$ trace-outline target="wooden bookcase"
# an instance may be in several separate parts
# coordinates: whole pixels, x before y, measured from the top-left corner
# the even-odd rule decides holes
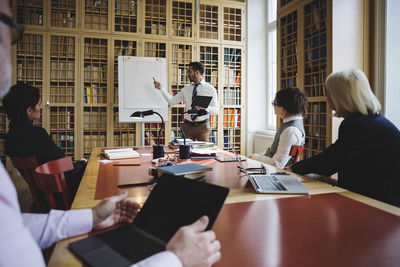
[[[211,116],[212,133],[210,140],[218,144],[221,148],[228,149],[231,143],[238,150],[245,154],[246,134],[245,124],[246,113],[245,100],[246,92],[245,83],[246,45],[245,38],[246,4],[244,0],[205,1],[181,0],[64,0],[47,1],[39,0],[13,0],[13,11],[18,21],[26,26],[24,37],[13,49],[13,83],[24,82],[40,87],[43,105],[42,119],[35,123],[44,127],[55,141],[67,154],[77,159],[83,156],[89,156],[94,147],[115,146],[140,146],[143,139],[146,146],[156,143],[161,123],[118,123],[118,56],[137,56],[162,57],[167,59],[168,77],[168,85],[164,85],[171,94],[176,94],[189,82],[186,75],[186,64],[192,61],[201,61],[205,66],[205,80],[217,88],[220,111],[219,116]],[[160,137],[162,143],[166,144],[171,138],[181,136],[177,122],[185,106],[181,104],[172,106],[169,110],[168,120]],[[7,130],[7,121],[0,105],[0,150],[1,160],[5,162],[4,151],[4,136]]]
[[[332,31],[330,27],[332,19],[332,0],[319,0],[297,1],[279,0],[278,13],[278,90],[283,88],[296,87],[302,90],[308,96],[308,111],[304,123],[306,135],[305,147],[303,157],[308,158],[318,153],[331,144],[332,140],[331,134],[332,130],[332,112],[329,108],[323,86],[324,82],[326,78],[332,70],[332,45],[329,43],[332,35]]]
[[[370,29],[369,25],[370,17],[370,1],[360,0],[349,1],[343,0],[278,0],[278,89],[293,86],[297,86],[305,92],[309,100],[308,115],[304,122],[307,137],[303,157],[308,158],[320,152],[331,144],[336,138],[340,120],[332,117],[332,111],[328,105],[323,85],[327,76],[334,71],[339,71],[351,68],[358,68],[364,71],[368,78],[370,67],[370,43],[369,39]]]

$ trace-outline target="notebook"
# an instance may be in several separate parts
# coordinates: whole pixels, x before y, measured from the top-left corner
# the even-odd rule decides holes
[[[212,96],[206,96],[196,95],[192,102],[192,107],[198,106],[203,108],[207,108],[212,99]]]
[[[298,181],[296,177],[290,175],[283,172],[282,173],[264,174],[254,174],[250,175],[247,170],[243,165],[241,159],[234,149],[235,148],[231,147],[239,164],[239,165],[244,172],[255,189],[259,193],[287,194],[310,194],[309,190],[300,182]]]
[[[128,266],[165,249],[167,243],[178,229],[182,226],[191,224],[203,215],[207,215],[210,219],[206,230],[211,229],[229,192],[228,188],[218,186],[167,174],[164,174],[154,188],[138,214],[132,224],[115,229],[71,243],[68,248],[87,265],[96,267],[111,266],[115,267],[122,266]]]

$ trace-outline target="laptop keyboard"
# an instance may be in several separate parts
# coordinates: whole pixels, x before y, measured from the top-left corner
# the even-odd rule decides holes
[[[139,232],[135,229],[128,226],[125,226],[97,235],[97,237],[106,243],[112,248],[120,254],[129,260],[133,263],[135,263],[141,260],[159,252],[165,250],[165,246],[158,243],[150,238]]]
[[[261,190],[272,191],[287,191],[287,190],[284,186],[275,176],[267,175],[255,175],[253,176],[252,176],[254,181],[256,182]]]

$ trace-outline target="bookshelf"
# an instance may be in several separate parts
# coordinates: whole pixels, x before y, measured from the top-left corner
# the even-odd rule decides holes
[[[154,35],[167,36],[167,0],[144,0],[145,9],[144,28],[144,33],[147,35]]]
[[[200,4],[199,21],[199,38],[209,40],[217,40],[219,39],[218,35],[219,31],[219,20],[218,16],[219,12],[219,6],[216,5]]]
[[[44,52],[43,47],[45,38],[43,34],[31,32],[23,35],[22,40],[17,44],[16,51],[16,56],[14,69],[15,83],[25,83],[39,88],[41,96],[43,96],[43,66],[44,62],[43,57]],[[42,125],[42,117],[40,120],[34,121],[34,124],[40,126]]]
[[[109,10],[108,1],[106,0],[85,0],[84,3],[84,25],[85,29],[91,30],[95,30],[106,31],[109,29],[108,16]]]
[[[19,0],[21,1],[16,1],[17,18],[18,22],[22,24],[38,26],[42,26],[45,24],[44,17],[44,1],[42,0]]]
[[[75,142],[76,136],[75,131],[76,99],[75,95],[76,79],[76,37],[64,35],[50,35],[49,49],[50,53],[49,60],[49,78],[48,85],[50,89],[44,97],[50,101],[50,109],[41,116],[45,116],[45,120],[49,118],[50,124],[48,128],[50,135],[56,144],[62,149],[67,156],[75,156]]]
[[[330,15],[331,14],[332,2],[328,0],[298,1],[288,1],[280,0],[278,12],[278,53],[279,71],[278,75],[279,89],[290,87],[299,87],[307,96],[309,102],[307,116],[304,120],[304,125],[306,136],[305,146],[303,157],[308,158],[322,151],[331,144],[332,140],[331,136],[332,128],[332,112],[329,108],[323,86],[325,80],[332,68],[332,62],[330,54],[331,50],[328,44],[328,40],[333,32],[327,27],[332,19]]]
[[[204,79],[217,89],[220,112],[218,116],[211,116],[210,121],[212,131],[210,139],[224,149],[228,149],[228,143],[232,143],[240,153],[245,153],[245,116],[241,116],[245,111],[245,84],[243,80],[246,49],[245,40],[245,1],[226,0],[222,1],[202,1],[197,8],[193,0],[87,0],[83,1],[69,0],[56,0],[48,2],[41,0],[14,0],[13,12],[26,27],[25,33],[22,39],[13,49],[13,83],[24,82],[40,88],[43,105],[42,119],[35,123],[45,128],[53,139],[67,154],[77,159],[89,155],[94,147],[115,146],[139,146],[143,138],[145,145],[156,144],[161,123],[120,123],[118,119],[118,56],[131,56],[162,57],[167,59],[168,73],[168,90],[175,95],[189,82],[186,73],[186,64],[192,61],[202,61],[205,67]],[[182,103],[169,108],[169,115],[160,139],[164,145],[172,138],[181,136],[178,124],[178,120],[184,109]],[[0,105],[0,154],[5,161],[2,151],[7,122]]]
[[[182,37],[192,37],[193,19],[193,5],[192,1],[172,1],[172,25],[171,30],[172,28],[171,36]]]
[[[51,12],[50,17],[51,26],[54,27],[71,28],[75,28],[76,26],[76,4],[75,0],[52,0],[50,3],[51,6],[50,11]]]
[[[204,77],[205,81],[209,83],[215,87],[219,96],[219,82],[218,78],[219,70],[219,58],[220,50],[218,46],[200,45],[199,49],[200,53],[200,60],[203,64],[205,69],[204,73]],[[211,126],[210,140],[209,141],[217,144],[218,146],[220,143],[218,136],[218,115],[210,115],[210,128]]]
[[[137,16],[138,18],[137,1],[135,0],[116,0],[114,6],[115,6],[114,11],[114,30],[117,32],[122,32],[137,33],[137,26],[138,22]]]

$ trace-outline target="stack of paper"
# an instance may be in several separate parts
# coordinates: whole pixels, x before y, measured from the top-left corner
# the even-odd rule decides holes
[[[140,157],[140,154],[138,152],[133,150],[133,148],[123,148],[121,149],[105,149],[104,152],[105,157],[109,159],[117,159],[132,158],[136,158]]]

